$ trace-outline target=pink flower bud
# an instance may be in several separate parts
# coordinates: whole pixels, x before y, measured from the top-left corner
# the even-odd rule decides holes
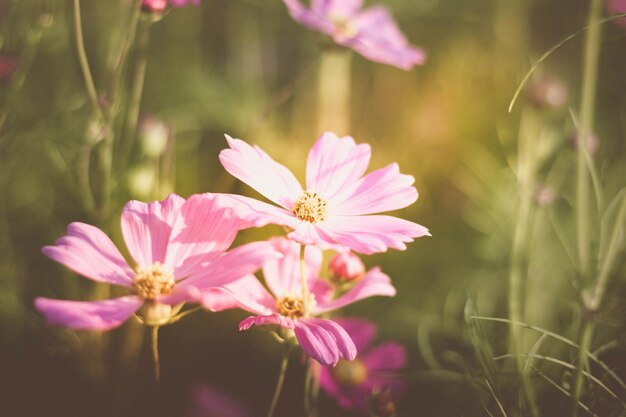
[[[330,260],[329,266],[333,279],[340,281],[351,281],[360,278],[365,272],[365,266],[358,256],[349,251],[338,253]]]
[[[158,14],[162,14],[168,4],[168,0],[142,0],[141,8],[144,12]]]

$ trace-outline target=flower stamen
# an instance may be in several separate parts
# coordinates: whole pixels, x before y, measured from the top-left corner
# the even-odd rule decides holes
[[[154,300],[161,296],[168,295],[172,292],[175,284],[174,274],[171,268],[161,264],[160,262],[156,262],[149,267],[137,267],[134,279],[134,287],[135,291],[138,295],[146,300]]]
[[[327,216],[327,202],[315,192],[304,191],[302,195],[296,200],[293,206],[293,214],[300,219],[312,223],[316,223],[325,221]]]

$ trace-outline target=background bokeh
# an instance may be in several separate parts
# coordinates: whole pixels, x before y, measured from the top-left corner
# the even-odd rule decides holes
[[[75,50],[71,1],[57,0],[0,0],[0,414],[8,416],[126,416],[151,414],[153,385],[149,345],[143,328],[133,322],[106,334],[70,331],[46,325],[31,303],[36,296],[70,299],[102,298],[109,290],[73,274],[41,255],[40,248],[64,234],[66,225],[74,220],[100,225],[122,247],[118,217],[126,200],[164,198],[170,190],[184,196],[202,192],[235,192],[255,196],[249,188],[230,177],[216,157],[226,145],[223,133],[257,144],[303,179],[306,152],[324,129],[373,145],[372,169],[397,161],[403,172],[415,176],[419,202],[400,212],[401,216],[427,226],[434,236],[417,240],[404,252],[391,252],[364,258],[368,266],[381,265],[399,290],[395,299],[369,299],[345,310],[344,315],[363,315],[379,324],[379,340],[401,340],[409,350],[408,393],[398,402],[399,416],[475,416],[499,410],[492,395],[476,384],[485,378],[474,339],[477,323],[466,323],[468,300],[481,315],[506,318],[510,250],[515,221],[517,141],[522,118],[532,118],[539,135],[548,135],[557,147],[539,171],[544,199],[538,199],[532,231],[525,296],[525,320],[572,339],[577,339],[580,289],[566,249],[573,246],[574,115],[579,106],[584,34],[556,50],[538,69],[511,112],[506,111],[519,82],[539,56],[559,40],[585,26],[588,2],[580,0],[385,0],[410,42],[427,50],[428,63],[408,72],[373,62],[330,45],[326,38],[293,22],[280,0],[202,0],[202,6],[172,9],[150,27],[145,86],[141,103],[138,144],[114,153],[112,198],[107,213],[90,210],[80,190],[88,171],[91,189],[100,189],[96,158],[84,157],[86,147],[100,147]],[[162,374],[160,414],[185,416],[194,386],[201,381],[226,392],[261,416],[267,410],[281,358],[273,339],[261,331],[237,332],[237,324],[246,314],[238,311],[215,314],[199,312],[160,332]],[[609,202],[626,177],[626,31],[614,22],[604,23],[598,88],[595,161]],[[110,83],[112,53],[126,33],[131,0],[81,1],[86,50],[98,89]],[[624,262],[618,268],[598,325],[596,345],[615,344],[602,356],[623,378],[626,374]],[[301,415],[303,368],[296,354],[292,359],[277,416]],[[546,415],[565,415],[570,399],[537,377],[537,397]],[[480,323],[480,341],[495,356],[507,352],[507,324]],[[599,415],[618,415],[621,404],[598,389],[587,398]],[[553,83],[566,102],[556,106],[542,104],[541,83]],[[536,366],[566,387],[572,374],[542,362]],[[320,416],[350,415],[321,395]],[[269,228],[243,232],[239,242],[265,238],[282,230]],[[565,358],[574,354],[552,340],[543,344],[547,352]],[[501,360],[503,397],[515,404],[514,394],[506,393],[508,364]],[[539,334],[527,331],[525,343],[531,347]],[[124,74],[124,89],[132,89],[131,72]],[[131,68],[139,53],[130,51]]]

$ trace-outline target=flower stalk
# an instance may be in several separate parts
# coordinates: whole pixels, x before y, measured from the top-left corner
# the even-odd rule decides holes
[[[283,385],[286,373],[288,363],[290,348],[290,343],[286,343],[281,362],[279,374],[278,378],[272,399],[268,412],[267,417],[273,417],[277,404]]]
[[[159,326],[150,326],[151,338],[151,347],[153,359],[154,367],[155,382],[156,381],[158,385],[160,381],[160,365],[158,345],[158,338]]]

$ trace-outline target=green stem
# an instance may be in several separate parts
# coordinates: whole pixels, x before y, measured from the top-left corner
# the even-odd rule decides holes
[[[154,365],[154,369],[155,379],[158,385],[160,381],[160,363],[159,359],[158,340],[158,336],[159,326],[151,326],[151,346]]]
[[[127,155],[132,152],[134,142],[136,137],[138,121],[147,65],[147,54],[149,45],[151,21],[141,21],[138,26],[136,50],[136,59],[132,82],[132,87],[127,115],[125,135],[123,137],[126,142],[124,149]]]
[[[305,263],[305,251],[306,245],[300,245],[300,263],[301,283],[302,289],[303,303],[304,317],[307,317],[308,314],[309,294],[308,286],[306,278]]]
[[[589,278],[591,267],[590,260],[589,227],[589,174],[587,164],[587,145],[589,135],[593,132],[597,79],[599,60],[601,36],[601,26],[597,23],[601,16],[603,4],[601,0],[591,0],[588,22],[589,26],[585,41],[583,79],[580,109],[580,127],[578,136],[577,157],[577,185],[576,192],[577,244],[579,260],[579,272],[584,283]],[[593,323],[587,316],[587,306],[584,306],[582,329],[580,347],[573,388],[572,403],[574,417],[578,416],[578,403],[580,398],[583,382],[582,371],[587,362],[587,352],[592,343],[593,333]],[[591,304],[595,308],[599,307],[604,289],[606,278],[600,278]]]
[[[307,358],[306,365],[305,377],[304,386],[304,401],[305,417],[311,417],[312,413],[311,406],[311,393],[312,371],[312,364],[310,358]]]
[[[81,70],[87,91],[89,97],[92,103],[94,110],[102,122],[102,112],[99,103],[97,91],[95,86],[86,53],[84,43],[81,14],[80,5],[80,0],[74,0],[74,17],[76,46]]]
[[[280,371],[274,393],[272,399],[270,407],[268,411],[267,417],[273,417],[279,397],[281,392],[285,377],[289,357],[290,345],[286,344],[281,362]]]
[[[577,158],[577,182],[576,195],[577,243],[579,262],[579,272],[583,280],[589,278],[591,265],[590,261],[589,224],[589,197],[590,193],[589,174],[586,160],[588,138],[592,134],[594,126],[594,116],[601,35],[601,25],[597,22],[601,17],[603,2],[599,0],[591,0],[590,10],[588,20],[589,29],[586,34],[584,56],[583,82],[580,109],[580,126],[578,135]]]

